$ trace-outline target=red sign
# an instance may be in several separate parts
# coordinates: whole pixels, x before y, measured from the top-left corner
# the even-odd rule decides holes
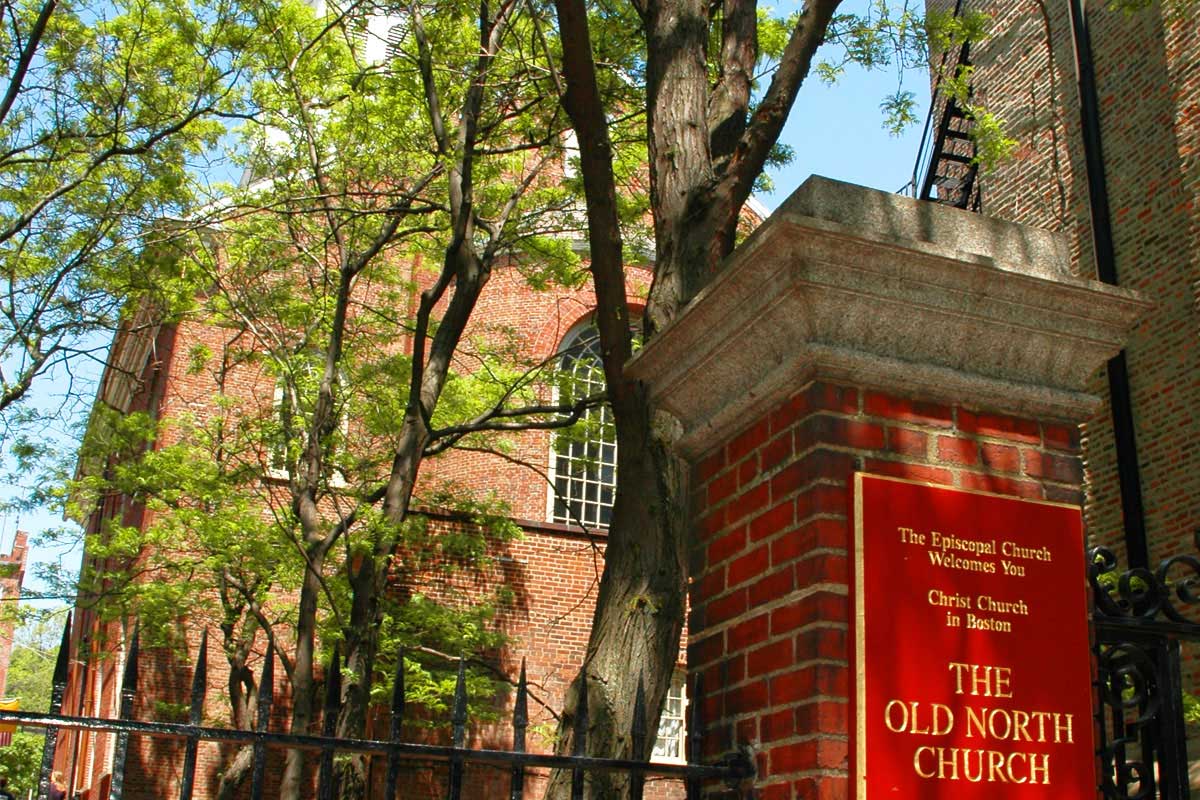
[[[1081,514],[1077,507],[954,489],[858,473],[854,476],[856,725],[854,748],[858,800],[907,799],[1090,798],[1097,797],[1093,737],[1091,678]]]

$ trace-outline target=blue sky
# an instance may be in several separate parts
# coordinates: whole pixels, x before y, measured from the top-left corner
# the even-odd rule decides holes
[[[795,158],[787,167],[773,173],[775,192],[757,198],[772,211],[812,173],[887,191],[897,191],[910,180],[921,134],[920,125],[909,129],[900,137],[892,137],[884,128],[880,102],[896,89],[897,73],[891,69],[867,72],[851,68],[836,85],[826,86],[813,76],[803,85],[781,139],[795,150]],[[40,531],[61,526],[63,521],[48,511],[0,515],[0,552],[8,552],[18,526],[35,537]],[[26,587],[38,591],[34,563],[60,562],[67,568],[78,568],[79,551],[34,547]],[[928,104],[927,72],[916,70],[904,75],[904,88],[918,96],[918,117],[923,120]],[[53,402],[64,378],[43,384],[36,402],[44,404]],[[843,8],[859,10],[864,2],[847,2]],[[47,601],[51,605],[60,605],[63,601]],[[0,497],[7,492],[0,486]]]
[[[795,159],[785,169],[774,174],[776,192],[758,198],[773,211],[808,175],[815,174],[886,191],[897,191],[910,181],[922,131],[920,125],[909,128],[900,137],[893,137],[883,127],[884,114],[879,105],[885,96],[896,91],[897,73],[890,69],[869,72],[855,68],[849,71],[836,85],[828,86],[811,76],[802,87],[781,139],[795,149]],[[917,116],[923,122],[928,108],[929,94],[928,73],[923,70],[910,70],[904,77],[904,89],[913,92],[918,102]]]

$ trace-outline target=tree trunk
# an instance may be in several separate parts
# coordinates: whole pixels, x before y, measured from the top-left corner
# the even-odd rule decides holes
[[[325,548],[323,544],[307,548],[306,556],[307,564],[300,594],[296,627],[297,642],[292,675],[292,715],[290,732],[294,734],[310,734],[314,723],[315,693],[314,669],[318,598],[320,591],[320,574],[324,564]],[[280,787],[280,800],[299,800],[304,794],[304,764],[311,761],[306,751],[291,749],[286,754],[284,771]]]
[[[349,626],[346,632],[346,673],[349,677],[343,688],[342,703],[336,733],[340,737],[361,737],[365,735],[371,688],[378,648],[380,618],[379,609],[380,592],[377,588],[378,565],[373,555],[365,554],[350,576],[352,595]],[[342,800],[364,800],[368,795],[368,763],[365,754],[355,753],[345,755],[338,768],[338,797]]]
[[[639,680],[643,680],[651,720],[656,719],[669,687],[677,658],[683,622],[686,573],[685,507],[686,471],[671,449],[679,429],[672,419],[653,412],[640,387],[629,392],[618,417],[618,467],[619,481],[591,634],[583,669],[570,688],[561,725],[558,753],[573,751],[575,712],[584,674],[588,678],[589,753],[620,758],[648,758],[655,737],[648,736],[644,753],[632,753],[633,701]],[[627,775],[597,771],[589,777],[593,799],[623,797]],[[569,797],[569,772],[554,773],[546,795],[549,799]]]
[[[243,642],[238,642],[228,659],[230,666],[230,674],[228,680],[228,687],[234,728],[241,730],[251,730],[253,725],[253,705],[255,684],[253,673],[245,664]],[[238,749],[235,755],[221,775],[217,791],[217,800],[233,800],[250,773],[252,766],[253,747],[247,745]],[[228,647],[232,636],[227,632],[226,637]]]
[[[452,358],[476,303],[490,276],[490,268],[464,245],[447,253],[447,267],[455,266],[456,288],[425,358],[423,336],[416,337],[414,362],[423,366],[416,368],[402,433],[392,465],[382,507],[383,516],[388,526],[370,553],[363,554],[357,565],[347,565],[353,597],[346,637],[346,667],[351,677],[344,688],[336,735],[343,737],[362,737],[365,731],[378,648],[381,619],[380,599],[386,590],[398,539],[393,533],[406,519],[426,445],[431,435],[425,420],[436,406],[449,372]],[[339,800],[362,800],[368,788],[367,762],[364,757],[351,757],[342,762]],[[423,296],[421,318],[427,322],[432,309],[432,295]]]
[[[716,265],[709,256],[709,216],[706,204],[714,180],[707,122],[708,82],[707,70],[708,0],[658,0],[651,2],[644,18],[648,50],[647,69],[647,116],[652,205],[656,244],[655,278],[646,310],[654,332],[669,322],[698,291]]]
[[[647,341],[673,319],[715,274],[733,246],[739,212],[778,135],[839,0],[806,0],[771,83],[752,115],[746,74],[757,51],[754,0],[725,0],[719,85],[710,95],[708,64],[710,4],[707,0],[630,0],[641,17],[646,37],[647,113],[650,176],[657,259],[644,321]],[[687,574],[686,466],[672,454],[679,423],[651,407],[644,387],[628,385],[623,376],[624,353],[618,332],[602,324],[599,331],[618,442],[618,484],[605,562],[584,668],[569,691],[560,728],[559,753],[571,752],[576,705],[586,680],[591,721],[586,752],[595,757],[629,757],[632,708],[639,676],[645,676],[647,705],[656,720],[670,682],[682,626]],[[586,190],[593,277],[599,304],[597,320],[614,320],[625,302],[611,152],[603,106],[598,95],[584,0],[556,0],[567,89],[562,99],[579,139],[581,169]],[[621,779],[597,774],[591,778],[592,798],[622,797]],[[570,785],[562,772],[552,775],[547,798],[565,797]]]
[[[253,765],[253,747],[248,745],[240,748],[221,776],[217,791],[217,800],[234,800],[250,773]]]
[[[584,665],[569,690],[559,728],[558,753],[575,751],[575,718],[580,692],[587,691],[589,715],[586,752],[597,757],[648,758],[654,739],[648,736],[643,753],[632,753],[633,702],[639,681],[643,682],[651,722],[656,720],[670,685],[682,632],[686,581],[685,465],[672,453],[679,425],[666,415],[655,414],[643,387],[624,380],[624,363],[630,352],[622,250],[612,167],[612,150],[598,93],[583,0],[556,0],[560,29],[570,47],[564,49],[564,75],[568,86],[563,100],[579,137],[581,165],[587,199],[593,280],[600,308],[597,314],[607,385],[617,433],[618,482],[599,592]],[[590,775],[591,798],[617,798],[626,795],[627,775],[597,772]],[[644,323],[648,336],[671,318],[671,310],[652,292]],[[553,772],[545,797],[555,799],[570,796],[569,772]],[[703,43],[705,24],[699,23],[699,41]],[[677,260],[677,248],[666,249]],[[703,78],[703,56],[698,65]]]

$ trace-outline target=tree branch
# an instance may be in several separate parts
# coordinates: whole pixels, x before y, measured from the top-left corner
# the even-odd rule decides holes
[[[623,368],[632,351],[629,313],[625,287],[623,252],[613,167],[613,155],[604,108],[599,92],[584,0],[556,0],[555,4],[563,43],[563,72],[566,88],[562,101],[577,133],[587,210],[592,279],[601,313],[596,315],[607,389],[615,407],[626,393]]]
[[[233,587],[244,599],[250,612],[268,635],[268,639],[281,663],[286,674],[290,680],[293,673],[293,665],[286,650],[272,634],[273,624],[266,616],[261,606],[251,592],[226,569],[221,573],[225,583]]]
[[[778,139],[800,87],[810,70],[813,56],[824,40],[831,18],[842,0],[806,0],[804,9],[789,39],[775,75],[729,160],[722,180],[724,192],[739,208],[749,195],[756,177],[762,170],[770,149]]]
[[[448,449],[463,437],[469,434],[490,431],[548,430],[569,427],[579,421],[588,410],[603,405],[605,394],[591,396],[570,404],[528,406],[517,409],[492,409],[467,423],[431,431],[429,437],[430,444],[426,446],[425,456],[435,455]],[[523,417],[550,414],[562,415],[552,419],[511,421]],[[447,440],[435,446],[429,446],[439,440]]]
[[[16,66],[10,78],[8,90],[0,104],[0,125],[5,121],[23,86],[25,77],[50,18],[57,4],[57,0],[46,0],[30,32],[28,39],[25,43]]]
[[[724,161],[729,158],[746,127],[746,117],[751,97],[755,66],[758,57],[757,30],[757,3],[753,0],[723,0],[721,57],[719,62],[721,73],[709,96],[708,121],[714,170],[720,173]]]

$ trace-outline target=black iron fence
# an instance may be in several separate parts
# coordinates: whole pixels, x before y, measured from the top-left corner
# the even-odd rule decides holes
[[[191,800],[195,789],[198,752],[201,741],[253,747],[249,797],[261,800],[266,786],[267,749],[302,749],[318,755],[317,799],[332,800],[336,794],[335,754],[359,753],[385,756],[387,764],[383,798],[395,800],[403,764],[442,765],[447,772],[446,800],[462,799],[464,770],[470,763],[509,769],[508,796],[511,800],[523,799],[528,769],[540,767],[571,772],[572,798],[583,798],[586,774],[603,771],[627,774],[633,800],[642,799],[648,775],[682,780],[689,799],[699,798],[702,784],[719,780],[735,787],[753,774],[754,766],[748,756],[738,753],[714,764],[699,764],[701,686],[695,686],[687,743],[688,763],[676,764],[634,759],[597,758],[585,755],[589,720],[585,691],[575,715],[573,754],[559,755],[526,751],[528,692],[524,662],[516,688],[512,721],[513,747],[508,750],[466,748],[468,717],[464,662],[460,661],[453,701],[451,746],[444,746],[402,741],[401,734],[406,705],[403,658],[399,657],[389,718],[390,738],[386,740],[334,737],[341,695],[340,666],[336,651],[328,668],[322,735],[302,735],[274,732],[268,729],[274,700],[274,647],[268,647],[259,683],[255,724],[251,731],[201,725],[207,685],[207,633],[203,634],[195,664],[187,723],[151,722],[132,719],[139,672],[139,634],[134,633],[123,676],[118,719],[65,715],[61,713],[67,683],[70,624],[68,619],[54,674],[50,713],[0,712],[0,721],[45,727],[45,741],[37,798],[47,798],[60,730],[107,732],[116,736],[108,800],[124,800],[126,789],[126,764],[131,736],[184,742],[185,746],[178,800]],[[631,741],[633,752],[647,752],[648,720],[644,691],[640,681],[634,707]]]
[[[328,670],[322,736],[287,734],[268,730],[274,699],[274,650],[268,647],[259,684],[255,724],[251,731],[201,725],[207,682],[207,635],[202,638],[193,675],[187,723],[151,722],[132,719],[139,671],[139,637],[135,631],[123,675],[118,719],[63,715],[61,711],[67,681],[70,623],[68,619],[54,675],[50,713],[0,712],[0,721],[45,727],[45,739],[38,797],[46,798],[60,730],[107,732],[116,735],[109,800],[123,800],[130,737],[147,737],[185,743],[179,800],[192,800],[200,742],[228,743],[253,748],[249,795],[254,800],[264,797],[267,749],[302,749],[318,755],[317,798],[331,800],[336,794],[335,754],[356,752],[386,757],[385,800],[395,800],[403,764],[440,765],[447,773],[447,800],[461,800],[466,765],[488,765],[510,771],[507,794],[510,800],[522,800],[531,767],[570,771],[573,798],[583,798],[587,773],[603,771],[626,773],[632,799],[641,800],[649,775],[682,780],[689,799],[699,798],[703,782],[744,783],[755,771],[749,756],[740,753],[714,764],[700,764],[702,686],[694,686],[686,748],[689,764],[586,757],[588,711],[584,692],[575,719],[573,754],[558,755],[526,751],[529,694],[523,664],[516,688],[512,716],[513,748],[506,750],[466,748],[468,722],[465,671],[461,661],[453,701],[451,746],[402,741],[401,730],[405,717],[405,692],[402,657],[395,677],[387,740],[339,738],[333,735],[340,705],[340,666],[336,652]],[[1089,552],[1089,574],[1094,600],[1094,611],[1099,769],[1098,790],[1108,800],[1186,800],[1190,795],[1186,744],[1182,643],[1200,641],[1200,606],[1200,558],[1187,554],[1166,559],[1153,571],[1141,567],[1122,571],[1112,551],[1096,547]],[[645,752],[650,729],[644,694],[640,685],[635,700],[631,740],[634,752]]]
[[[1097,663],[1099,787],[1104,797],[1113,800],[1186,800],[1190,796],[1185,722],[1182,642],[1200,642],[1200,622],[1195,621],[1200,599],[1200,559],[1187,554],[1163,560],[1156,570],[1137,568],[1121,571],[1113,552],[1099,547],[1090,552],[1090,579],[1094,596],[1095,652]],[[1200,533],[1196,543],[1200,550]]]

